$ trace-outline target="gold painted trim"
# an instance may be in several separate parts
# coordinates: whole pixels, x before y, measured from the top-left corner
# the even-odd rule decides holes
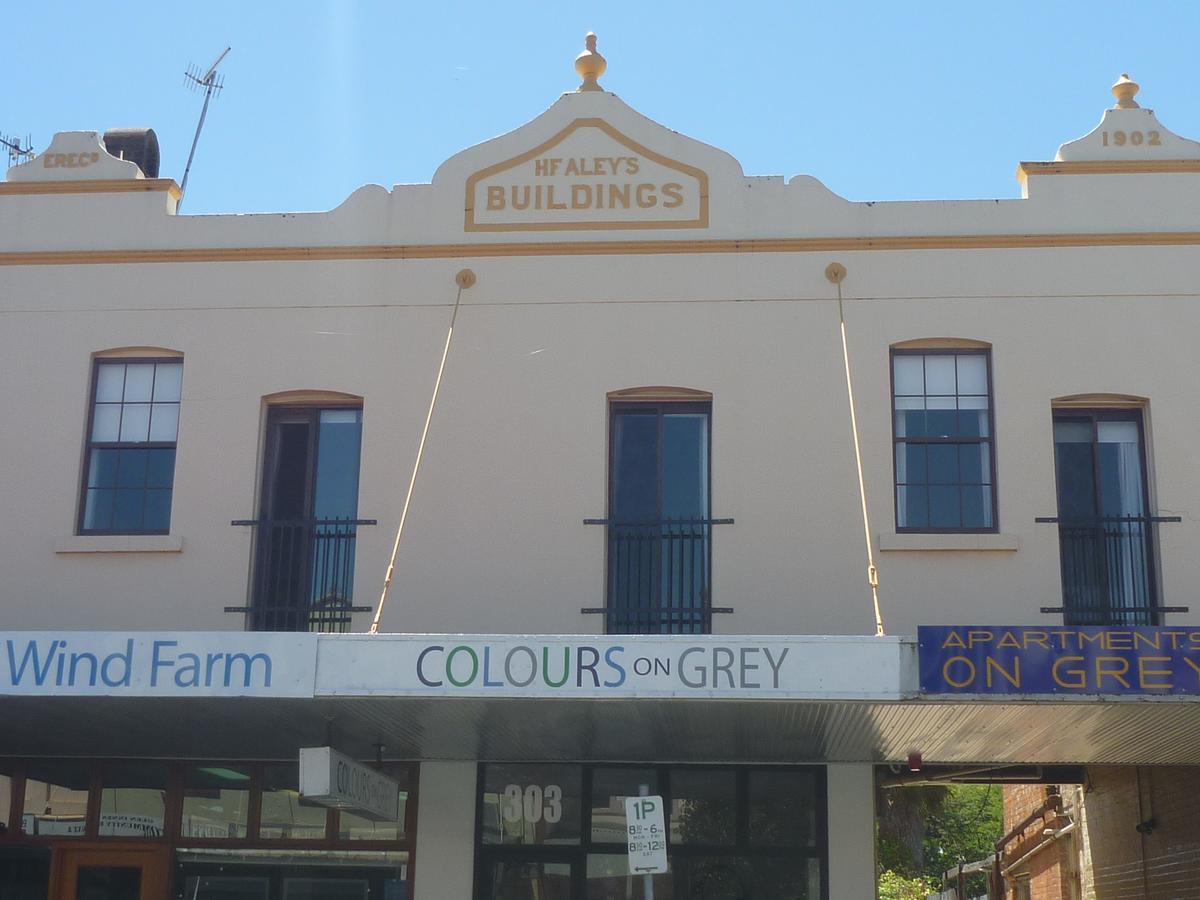
[[[1115,393],[1093,393],[1065,396],[1051,399],[1051,408],[1055,410],[1066,409],[1143,409],[1149,405],[1149,398]]]
[[[92,352],[93,359],[109,360],[118,359],[183,359],[185,354],[181,351],[160,347],[144,346],[130,346],[128,347],[118,347]]]
[[[231,247],[146,250],[94,250],[0,252],[0,266],[98,265],[121,264],[460,259],[553,256],[612,256],[893,251],[902,250],[957,250],[1163,246],[1200,246],[1200,232],[1097,233],[799,238],[749,240],[625,240],[578,242],[521,242],[474,244],[366,245],[314,247]]]
[[[304,406],[312,406],[322,404],[356,404],[361,407],[365,399],[360,395],[339,391],[315,389],[298,389],[277,392],[265,395],[261,398],[267,407]]]
[[[1200,159],[1127,159],[1125,160],[1029,162],[1018,163],[1016,175],[1018,182],[1024,185],[1029,175],[1096,175],[1119,174],[1200,174]]]
[[[99,179],[95,180],[6,182],[0,183],[0,196],[10,195],[61,194],[142,192],[155,192],[164,191],[177,201],[181,198],[180,188],[172,178],[144,179]]]
[[[891,349],[897,350],[952,349],[977,350],[989,350],[993,347],[991,343],[975,339],[948,337],[938,337],[936,338],[922,338],[898,341],[890,345]]]
[[[470,232],[546,231],[568,230],[628,230],[690,228],[707,228],[709,224],[709,184],[707,172],[652,151],[617,130],[602,118],[578,118],[548,140],[519,156],[493,165],[471,175],[466,181],[464,230]],[[475,186],[480,181],[522,164],[547,152],[566,139],[571,133],[585,127],[598,128],[621,145],[653,161],[697,179],[699,191],[699,210],[696,219],[648,221],[644,220],[523,223],[476,223],[474,215]]]
[[[712,392],[683,387],[659,386],[646,386],[617,390],[608,392],[607,399],[611,402],[629,403],[634,402],[711,402],[713,398]]]

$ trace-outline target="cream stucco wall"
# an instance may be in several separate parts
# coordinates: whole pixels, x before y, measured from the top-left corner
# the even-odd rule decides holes
[[[829,844],[829,898],[874,898],[876,888],[874,767],[869,765],[832,764],[827,767],[829,806],[828,824]]]
[[[414,883],[414,895],[424,900],[459,900],[472,896],[474,872],[476,789],[476,764],[472,762],[452,761],[424,762],[421,767],[418,822],[417,826],[418,844]]]
[[[834,255],[850,269],[844,285],[873,532],[893,534],[889,344],[922,337],[970,337],[993,345],[999,538],[982,542],[1018,550],[886,551],[879,554],[885,617],[892,633],[911,633],[920,622],[1041,622],[1037,607],[1059,604],[1056,531],[1032,520],[1055,513],[1050,411],[1053,398],[1105,391],[1149,398],[1148,437],[1158,511],[1185,516],[1182,524],[1162,526],[1162,582],[1167,603],[1182,590],[1187,546],[1198,538],[1190,512],[1200,507],[1190,448],[1200,444],[1200,421],[1194,416],[1192,337],[1200,326],[1190,275],[1199,259],[1192,248],[1066,250],[951,250],[919,252],[570,258],[2,268],[4,318],[0,350],[8,374],[2,443],[10,517],[0,524],[8,622],[26,627],[241,628],[241,618],[221,611],[245,601],[250,533],[228,522],[255,515],[264,396],[292,389],[336,390],[365,397],[360,514],[381,522],[360,532],[357,599],[371,603],[382,579],[453,300],[453,273],[466,261],[480,278],[464,298],[384,626],[385,630],[589,632],[601,626],[578,609],[603,605],[604,530],[581,520],[606,515],[606,393],[635,385],[682,385],[713,392],[713,513],[737,519],[715,532],[714,603],[736,609],[713,626],[727,632],[862,633],[873,626],[863,581],[863,550],[834,300],[821,271]],[[135,554],[55,552],[104,545],[98,538],[70,539],[75,519],[92,353],[133,344],[183,351],[185,369],[172,527],[183,552]]]
[[[178,217],[165,190],[43,194],[23,181],[0,193],[0,344],[6,388],[0,395],[6,515],[0,522],[0,567],[5,573],[1,627],[241,629],[243,618],[222,610],[246,602],[252,533],[229,522],[256,516],[265,397],[283,391],[327,389],[365,398],[359,515],[380,521],[359,531],[355,602],[372,604],[381,585],[455,295],[454,272],[470,266],[479,282],[465,293],[383,628],[396,631],[594,633],[603,623],[579,609],[604,605],[604,532],[581,521],[607,514],[607,392],[644,385],[672,385],[712,392],[712,514],[737,520],[715,530],[713,602],[736,612],[715,618],[714,631],[738,633],[869,633],[873,631],[837,323],[836,289],[822,274],[832,260],[841,262],[873,535],[877,537],[884,619],[890,633],[912,633],[920,623],[1059,623],[1037,610],[1060,603],[1056,530],[1033,519],[1055,513],[1050,403],[1069,394],[1112,393],[1146,398],[1153,511],[1185,520],[1160,527],[1162,602],[1180,606],[1200,501],[1191,448],[1200,445],[1192,342],[1199,330],[1200,172],[1177,170],[1029,176],[1027,200],[857,204],[836,197],[812,178],[747,178],[734,159],[644,119],[611,94],[566,95],[534,123],[447,160],[429,185],[362,188],[332,213]],[[993,348],[999,534],[963,540],[894,535],[888,347],[901,341],[947,337],[988,342]],[[583,115],[602,118],[633,140],[710,176],[710,219],[706,228],[490,233],[463,231],[463,184],[472,173],[521,153]],[[183,352],[185,373],[170,537],[156,540],[74,537],[92,354],[131,345]]]

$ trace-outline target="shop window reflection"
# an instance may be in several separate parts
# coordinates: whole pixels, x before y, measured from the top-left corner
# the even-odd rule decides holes
[[[671,773],[671,812],[669,828],[672,844],[733,845],[737,839],[736,816],[736,773],[730,769],[718,770],[680,769]]]
[[[400,784],[398,821],[375,821],[346,809],[339,810],[337,835],[340,840],[363,841],[393,841],[402,840],[406,837],[405,826],[409,798],[412,787],[412,769],[410,765],[382,764],[373,767]]]
[[[264,765],[261,804],[261,819],[259,836],[264,839],[318,840],[326,836],[327,808],[302,799],[298,787],[298,770],[296,765]]]
[[[589,854],[586,863],[586,900],[609,900],[613,898],[640,898],[647,896],[667,898],[675,896],[671,872],[649,875],[630,875],[627,854]],[[645,894],[645,882],[647,877],[651,878],[652,894]]]
[[[251,775],[249,769],[215,765],[187,768],[184,773],[182,804],[182,818],[180,832],[182,837],[208,839],[241,839],[247,836]]]
[[[109,765],[104,772],[99,827],[99,836],[154,838],[163,837],[168,783],[168,772],[166,764],[149,762]]]
[[[64,837],[81,837],[85,835],[88,795],[90,784],[90,766],[83,761],[38,761],[27,769],[20,831],[25,834]]]
[[[625,799],[643,794],[660,795],[657,772],[649,768],[624,768],[595,768],[592,774],[591,809],[591,841],[598,843],[626,843]]]
[[[507,861],[501,861],[494,864],[492,872],[492,889],[489,896],[498,900],[572,900],[572,876],[571,863]]]
[[[814,847],[817,840],[817,796],[814,776],[810,772],[798,771],[769,770],[749,772],[749,839],[751,844],[765,846],[795,846]]]
[[[9,820],[12,803],[13,779],[7,774],[0,773],[0,837],[7,835],[12,827]]]
[[[581,835],[582,788],[582,769],[578,766],[509,764],[487,766],[482,801],[483,841],[490,844],[579,844]]]

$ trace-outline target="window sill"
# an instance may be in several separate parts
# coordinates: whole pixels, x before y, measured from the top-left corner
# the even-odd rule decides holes
[[[1019,538],[1016,534],[1004,533],[893,533],[877,535],[879,552],[914,551],[961,551],[984,552],[1002,551],[1010,552],[1019,550]]]
[[[55,539],[55,554],[108,553],[181,553],[183,545],[183,537],[172,535],[74,535]]]

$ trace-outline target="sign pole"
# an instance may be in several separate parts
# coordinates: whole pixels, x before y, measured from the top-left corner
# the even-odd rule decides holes
[[[643,900],[654,900],[653,874],[645,874],[643,877]],[[649,795],[649,787],[646,783],[639,785],[639,796],[644,797]]]

